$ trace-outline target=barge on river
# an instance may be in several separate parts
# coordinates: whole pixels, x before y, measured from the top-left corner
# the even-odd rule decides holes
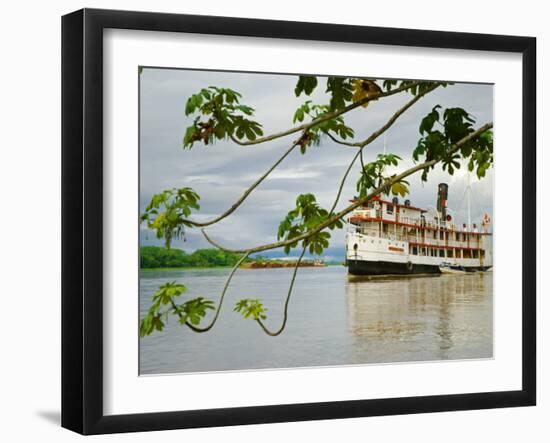
[[[396,196],[391,202],[377,196],[355,210],[349,215],[346,239],[346,263],[349,275],[356,276],[425,274],[441,273],[441,264],[459,267],[468,272],[487,271],[493,267],[492,235],[489,231],[490,223],[490,215],[484,214],[480,229],[469,221],[459,226],[455,225],[451,216],[447,211],[448,184],[442,183],[438,185],[437,208],[431,212],[411,205],[409,199],[400,204]],[[468,214],[470,213],[468,194]]]

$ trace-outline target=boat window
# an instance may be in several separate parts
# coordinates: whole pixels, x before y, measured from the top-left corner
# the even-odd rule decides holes
[[[414,255],[418,255],[418,249],[415,245],[412,249],[412,254]]]
[[[442,249],[440,249],[439,252],[439,256],[441,257],[445,257],[445,251]]]
[[[456,241],[460,241],[460,233],[456,233]]]
[[[387,214],[393,214],[393,205],[386,205],[386,210]]]

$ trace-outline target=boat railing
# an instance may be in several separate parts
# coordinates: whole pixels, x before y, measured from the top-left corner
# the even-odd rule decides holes
[[[399,233],[391,232],[385,233],[381,233],[380,236],[378,231],[362,228],[352,225],[348,229],[348,233],[355,234],[359,234],[375,238],[381,238],[390,240],[403,241],[411,241],[411,236],[403,235]]]

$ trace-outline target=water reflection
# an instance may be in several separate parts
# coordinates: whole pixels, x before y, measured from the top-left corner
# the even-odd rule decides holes
[[[486,357],[492,357],[492,273],[478,274],[427,276],[407,278],[375,279],[359,281],[349,281],[346,286],[348,321],[354,342],[353,348],[355,353],[376,361],[399,361]]]

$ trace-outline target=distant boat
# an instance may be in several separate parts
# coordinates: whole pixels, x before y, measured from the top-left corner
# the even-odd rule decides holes
[[[246,269],[260,269],[283,268],[291,268],[295,267],[297,262],[295,258],[291,257],[283,257],[285,258],[272,259],[257,261],[251,260],[253,261],[246,262],[241,265],[241,268]],[[316,259],[314,260],[303,260],[299,263],[298,267],[324,267],[328,266],[320,259]]]
[[[316,267],[326,267],[327,265],[320,259],[315,259],[313,263],[313,266]]]

